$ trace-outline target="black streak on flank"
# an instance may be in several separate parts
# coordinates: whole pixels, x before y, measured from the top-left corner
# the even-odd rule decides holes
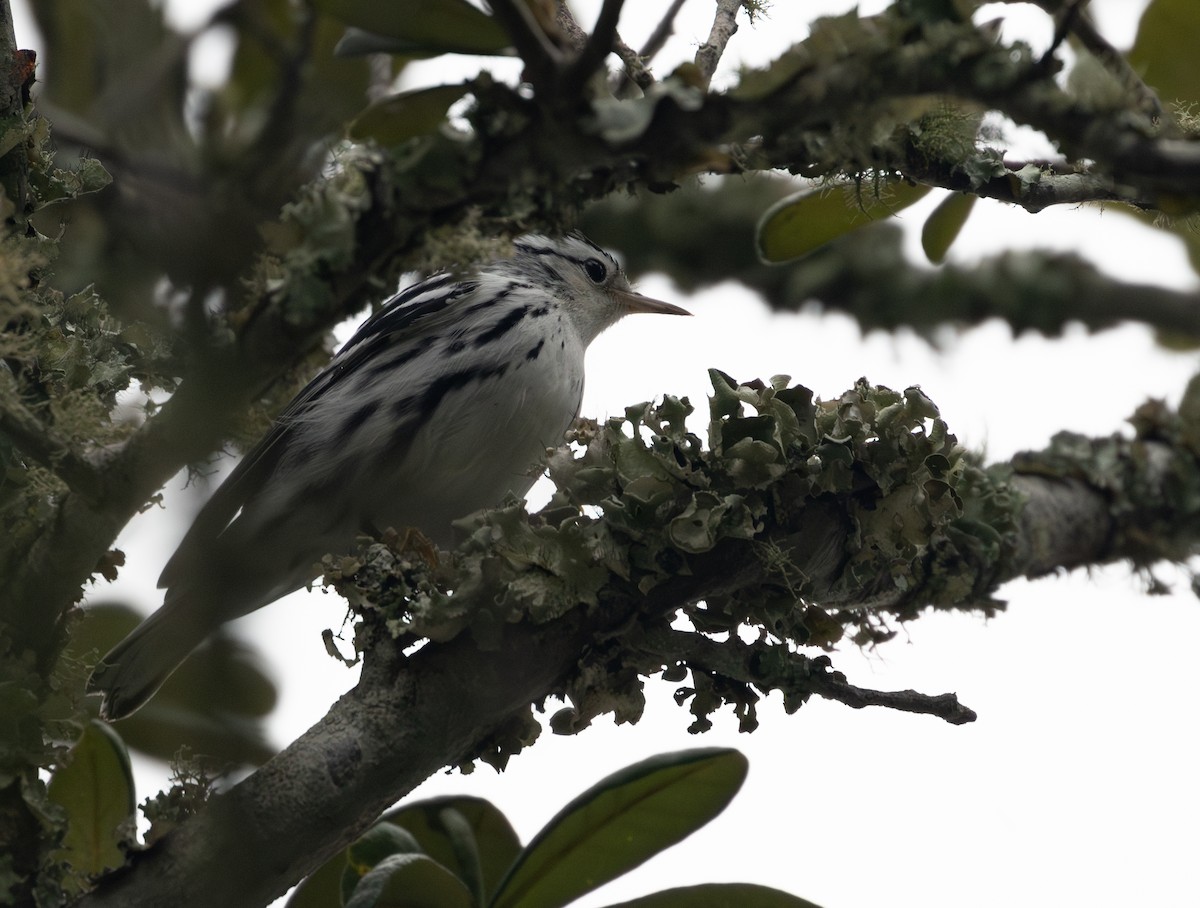
[[[379,408],[379,402],[371,402],[365,404],[353,412],[342,422],[337,434],[337,441],[340,445],[348,442],[355,432],[364,425]]]
[[[508,282],[502,290],[468,306],[463,313],[464,318],[486,309],[492,308],[512,294],[515,289],[530,289],[530,284],[513,280]]]
[[[475,347],[480,348],[500,338],[518,325],[531,310],[532,306],[526,305],[510,311],[490,328],[476,336],[473,342]]]
[[[373,379],[393,372],[424,353],[427,348],[422,346],[413,348],[403,349],[390,358],[384,359],[370,367],[369,374]],[[382,337],[381,341],[391,340]],[[380,344],[381,348],[387,344]]]
[[[505,375],[508,367],[507,363],[485,367],[475,367],[461,370],[447,374],[434,381],[421,396],[418,407],[419,420],[422,424],[436,411],[445,397],[452,391],[462,388],[471,383]]]
[[[508,369],[508,363],[491,366],[469,368],[446,374],[435,381],[418,397],[406,397],[392,404],[391,409],[393,416],[400,424],[393,432],[382,459],[386,462],[399,462],[407,450],[413,436],[420,426],[427,423],[449,392],[463,388],[472,383],[502,377]]]
[[[532,361],[537,359],[545,343],[545,339],[540,339],[536,345],[526,353],[525,358],[526,361]]]

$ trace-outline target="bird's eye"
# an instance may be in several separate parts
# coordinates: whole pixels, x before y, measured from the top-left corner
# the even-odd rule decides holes
[[[598,259],[594,258],[590,258],[583,263],[583,268],[590,279],[597,284],[602,284],[605,280],[607,276],[607,269],[603,263]]]

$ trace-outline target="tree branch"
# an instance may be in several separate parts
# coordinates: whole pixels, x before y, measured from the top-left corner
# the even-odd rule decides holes
[[[705,43],[697,50],[694,62],[700,74],[702,86],[707,89],[728,43],[738,28],[736,17],[738,12],[744,4],[744,0],[717,0],[717,10],[709,36]]]
[[[853,316],[865,330],[891,330],[902,324],[931,339],[940,328],[964,328],[998,317],[1018,332],[1033,331],[1058,337],[1069,324],[1081,324],[1096,332],[1129,321],[1182,337],[1200,339],[1200,294],[1113,279],[1079,256],[1044,251],[1008,252],[965,265],[945,264],[935,268],[912,263],[904,251],[902,234],[895,225],[883,221],[853,232],[795,264],[763,265],[756,252],[756,227],[762,212],[797,188],[790,181],[733,179],[638,201],[613,198],[591,207],[582,222],[589,236],[620,251],[630,274],[664,273],[688,293],[729,280],[739,281],[777,310],[794,312],[814,305]],[[676,224],[689,224],[687,231],[671,229]]]
[[[1034,0],[1056,19],[1056,31],[1049,54],[1056,48],[1067,34],[1073,34],[1088,52],[1103,64],[1133,96],[1138,107],[1144,115],[1156,120],[1162,116],[1163,108],[1160,99],[1130,64],[1127,57],[1098,32],[1084,2],[1062,5],[1056,0]]]
[[[568,99],[580,96],[587,81],[599,68],[608,54],[613,51],[618,21],[624,0],[604,0],[594,28],[585,45],[575,58],[565,66],[562,76],[562,95]]]
[[[644,91],[654,84],[656,80],[647,68],[645,58],[624,42],[618,33],[614,38],[614,49],[623,62],[624,68],[623,74],[614,89],[614,94],[620,95],[621,85],[626,79],[631,81]]]
[[[248,906],[268,902],[356,837],[383,809],[440,767],[487,753],[504,757],[523,745],[494,737],[548,696],[567,695],[591,716],[596,696],[615,701],[641,685],[638,676],[682,660],[751,684],[782,688],[792,709],[814,692],[857,708],[875,704],[966,723],[974,716],[951,695],[868,691],[849,684],[825,663],[775,648],[672,632],[669,624],[680,609],[696,624],[739,626],[769,597],[770,634],[828,644],[829,627],[889,614],[911,620],[927,605],[978,610],[1005,580],[1085,563],[1187,556],[1200,542],[1200,464],[1187,439],[1200,439],[1200,381],[1177,414],[1150,404],[1135,416],[1136,438],[1059,436],[1046,450],[1017,458],[1003,469],[938,472],[946,479],[922,483],[918,476],[887,492],[872,484],[875,476],[899,474],[889,447],[894,436],[918,439],[912,419],[927,427],[929,443],[942,444],[916,391],[905,399],[917,411],[885,414],[858,429],[861,441],[818,441],[830,467],[816,466],[810,447],[789,448],[789,466],[769,482],[746,485],[735,508],[729,501],[710,547],[696,545],[697,501],[716,513],[726,469],[749,470],[739,429],[770,438],[764,418],[808,436],[805,398],[774,389],[727,385],[761,414],[745,421],[719,392],[713,436],[720,450],[700,452],[673,421],[680,412],[678,400],[631,419],[658,430],[652,443],[620,422],[585,433],[592,439],[584,455],[560,451],[552,468],[567,498],[609,498],[604,523],[565,515],[561,496],[531,525],[516,507],[489,512],[455,555],[452,589],[456,622],[487,614],[479,642],[470,631],[406,657],[385,633],[368,648],[362,679],[319,723],[272,761],[133,861],[135,871],[110,875],[78,903],[85,908],[166,905],[186,890],[193,905]],[[892,495],[934,521],[910,547],[912,565],[902,568],[885,552],[892,572],[862,572],[861,556],[873,546],[891,547],[871,522],[894,529]],[[559,577],[553,552],[560,539],[575,556],[596,541],[588,562],[624,564],[592,589],[572,567]],[[885,400],[861,386],[818,412],[818,425],[844,408],[849,429]],[[534,584],[536,602],[563,600],[561,613],[497,625],[494,619]],[[640,478],[654,476],[656,501],[675,503],[642,529],[636,515],[647,486],[622,479],[620,464],[637,461]],[[832,445],[854,449],[853,469],[837,467]],[[951,510],[936,518],[915,498],[919,492]],[[640,447],[641,457],[617,456],[607,445]],[[748,514],[757,514],[753,539],[739,536]],[[527,533],[535,535],[540,561],[526,556]],[[953,497],[930,489],[942,481],[957,482]],[[411,564],[384,581],[407,583]],[[400,618],[377,613],[372,628]],[[815,494],[803,495],[804,478],[816,481]],[[823,492],[822,475],[843,491]],[[781,594],[794,603],[791,616],[780,606]],[[762,500],[775,501],[777,511],[758,510]],[[392,550],[371,545],[363,558]],[[477,582],[484,563],[493,583]],[[931,463],[923,447],[912,455]]]
[[[520,0],[488,0],[493,16],[509,34],[519,55],[525,63],[527,78],[541,96],[552,92],[562,63],[562,54],[539,25],[528,5]]]
[[[674,21],[686,0],[672,0],[667,10],[663,15],[658,24],[639,51],[639,55],[644,59],[649,60],[656,56],[674,32]]]
[[[105,486],[104,478],[94,465],[79,454],[70,443],[23,406],[16,398],[14,389],[8,387],[0,398],[0,434],[8,436],[17,447],[56,475],[72,490],[90,502],[100,500]]]
[[[962,705],[955,694],[929,695],[910,690],[890,692],[862,688],[849,684],[843,674],[832,669],[826,656],[812,658],[787,650],[784,646],[760,641],[746,644],[735,637],[719,642],[702,635],[666,628],[648,632],[637,643],[637,649],[665,662],[681,660],[694,670],[714,673],[752,685],[764,691],[781,690],[788,711],[792,711],[814,694],[856,709],[872,706],[880,706],[901,711],[934,716],[954,725],[970,723],[977,718],[975,712]]]

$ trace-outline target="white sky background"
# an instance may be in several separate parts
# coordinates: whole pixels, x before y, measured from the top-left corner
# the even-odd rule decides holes
[[[597,907],[669,886],[721,880],[771,884],[831,908],[998,908],[1015,904],[1194,906],[1200,796],[1194,723],[1200,607],[1180,573],[1162,570],[1179,591],[1173,596],[1147,598],[1142,582],[1121,567],[1005,586],[1008,611],[989,623],[966,615],[925,617],[877,652],[839,651],[833,661],[856,684],[890,690],[953,691],[980,715],[976,724],[955,728],[931,718],[814,701],[789,718],[775,696],[760,703],[761,729],[739,736],[731,713],[718,714],[713,733],[688,736],[689,713],[670,702],[671,685],[650,683],[646,718],[632,729],[603,720],[578,737],[544,736],[500,777],[483,765],[472,776],[438,775],[413,796],[459,793],[488,797],[510,817],[525,841],[568,800],[604,775],[651,753],[713,744],[739,747],[751,758],[750,778],[729,809],[701,832],[579,904]],[[695,426],[703,433],[708,366],[744,379],[787,372],[825,397],[837,396],[861,376],[898,388],[920,383],[963,442],[1001,460],[1023,448],[1041,448],[1058,429],[1108,435],[1148,396],[1177,401],[1197,357],[1163,351],[1140,326],[1052,341],[1032,336],[1016,340],[997,322],[946,339],[940,353],[907,333],[864,335],[842,316],[774,315],[742,289],[729,284],[686,300],[665,280],[646,278],[639,288],[653,296],[687,304],[697,317],[671,323],[673,357],[655,351],[651,316],[628,318],[592,345],[584,414],[601,417],[665,392],[689,395],[699,408]],[[1015,246],[1077,249],[1126,279],[1191,288],[1195,281],[1178,244],[1114,212],[1056,209],[1033,215],[994,203],[980,203],[950,255],[959,264]],[[259,642],[282,691],[270,734],[282,746],[315,722],[355,677],[324,654],[319,632],[341,620],[339,599],[299,593],[237,623],[240,634]],[[160,601],[153,583],[198,503],[177,477],[167,488],[168,507],[136,518],[118,542],[130,558],[121,582],[97,594],[127,597],[149,609]],[[805,23],[820,11],[845,12],[850,2],[777,2],[757,29],[743,23],[724,60],[727,74],[741,61],[762,64],[805,33]],[[655,70],[664,73],[691,55],[708,34],[713,4],[690,0]],[[1093,0],[1101,31],[1120,47],[1130,45],[1144,0]],[[1029,6],[996,6],[1019,34],[1044,47],[1051,32],[1045,16]],[[637,47],[667,3],[628,3],[621,29],[628,43]],[[139,798],[161,787],[166,774],[159,764],[138,762]],[[180,22],[199,23],[209,4],[177,0],[171,7]],[[431,83],[453,77],[442,61],[422,64],[421,80]],[[900,216],[918,230],[939,193]],[[35,35],[18,8],[17,33],[22,46],[36,46]],[[593,20],[598,2],[579,3],[581,22]],[[218,45],[198,70],[222,65]],[[885,4],[861,3],[868,14]]]

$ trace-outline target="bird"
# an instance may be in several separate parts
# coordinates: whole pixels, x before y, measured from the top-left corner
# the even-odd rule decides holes
[[[462,271],[443,270],[398,292],[362,324],[325,367],[299,392],[204,505],[161,573],[164,603],[106,655],[92,672],[87,690],[102,695],[100,716],[111,721],[129,716],[149,700],[180,663],[221,624],[256,610],[316,579],[323,555],[351,553],[359,535],[387,529],[415,529],[441,548],[453,545],[452,521],[503,501],[508,492],[522,498],[537,478],[536,466],[548,447],[558,446],[581,408],[586,347],[602,332],[628,313],[691,314],[681,307],[636,293],[614,257],[577,232],[558,236],[531,234],[514,239],[512,255]]]

